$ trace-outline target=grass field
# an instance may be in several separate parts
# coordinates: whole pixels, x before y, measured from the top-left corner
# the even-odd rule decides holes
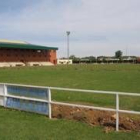
[[[98,127],[91,127],[86,124],[72,121],[62,120],[50,120],[44,116],[40,115],[23,112],[11,110],[8,110],[0,107],[0,140],[103,140],[104,139],[109,140],[139,140],[140,136],[140,134],[138,133],[133,132],[129,133],[125,133],[119,132],[121,133],[112,132],[108,134],[104,133],[102,129]]]
[[[1,68],[0,71],[0,82],[16,83],[47,86],[64,87],[72,88],[89,89],[100,90],[117,91],[132,92],[136,92],[140,93],[140,85],[139,87],[140,79],[140,65],[119,64],[121,65],[81,65],[65,66],[43,67],[35,67]],[[39,115],[22,112],[6,110],[0,107],[0,138],[5,139],[9,139],[14,137],[14,139],[31,139],[32,136],[34,140],[35,139],[70,139],[74,139],[78,140],[85,139],[89,140],[94,138],[95,139],[140,139],[140,135],[137,133],[123,133],[115,134],[117,133],[104,134],[100,128],[93,128],[85,124],[63,120],[49,120],[45,117]],[[53,91],[52,96],[53,100],[73,102],[81,102],[93,104],[97,106],[104,106],[115,107],[115,97],[101,94],[97,95],[78,93],[74,93]],[[126,109],[140,110],[140,98],[121,97],[120,101],[121,108]],[[7,132],[7,135],[4,135],[4,132]],[[13,129],[12,133],[9,132]],[[9,127],[5,126],[8,125]]]

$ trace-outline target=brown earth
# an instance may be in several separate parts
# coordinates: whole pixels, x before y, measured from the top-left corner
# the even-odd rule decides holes
[[[60,105],[52,105],[52,117],[55,118],[61,119],[61,118],[65,119],[74,120],[86,123],[92,126],[104,126],[105,128],[105,132],[107,132],[115,130],[116,124],[116,114],[111,112],[105,111],[99,111],[91,109],[87,109],[75,107],[64,106]],[[136,119],[132,119],[132,117],[128,117],[128,114],[127,116],[122,114],[120,114],[119,121],[119,130],[128,131],[140,131],[140,117],[139,117]]]

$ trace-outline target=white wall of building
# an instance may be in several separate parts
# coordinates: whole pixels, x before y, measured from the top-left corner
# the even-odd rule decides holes
[[[70,59],[58,59],[57,62],[57,64],[72,64],[72,60]]]

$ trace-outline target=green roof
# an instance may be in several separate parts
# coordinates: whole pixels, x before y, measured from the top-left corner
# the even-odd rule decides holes
[[[14,43],[4,42],[0,42],[0,48],[6,48],[10,49],[8,48],[19,49],[26,49],[41,50],[58,50],[58,48],[56,47],[52,47],[37,45],[32,44],[26,43],[28,44],[20,43]]]

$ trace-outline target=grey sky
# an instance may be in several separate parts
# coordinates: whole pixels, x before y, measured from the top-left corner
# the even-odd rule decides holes
[[[38,44],[52,46],[56,46],[60,48],[58,53],[59,57],[66,56],[66,30],[71,30],[70,41],[70,54],[74,54],[78,56],[95,55],[93,56],[104,55],[114,55],[114,52],[119,49],[126,53],[126,47],[128,50],[128,55],[135,55],[139,56],[140,54],[140,0],[23,0],[5,0],[0,2],[0,39],[7,39],[22,40]]]

